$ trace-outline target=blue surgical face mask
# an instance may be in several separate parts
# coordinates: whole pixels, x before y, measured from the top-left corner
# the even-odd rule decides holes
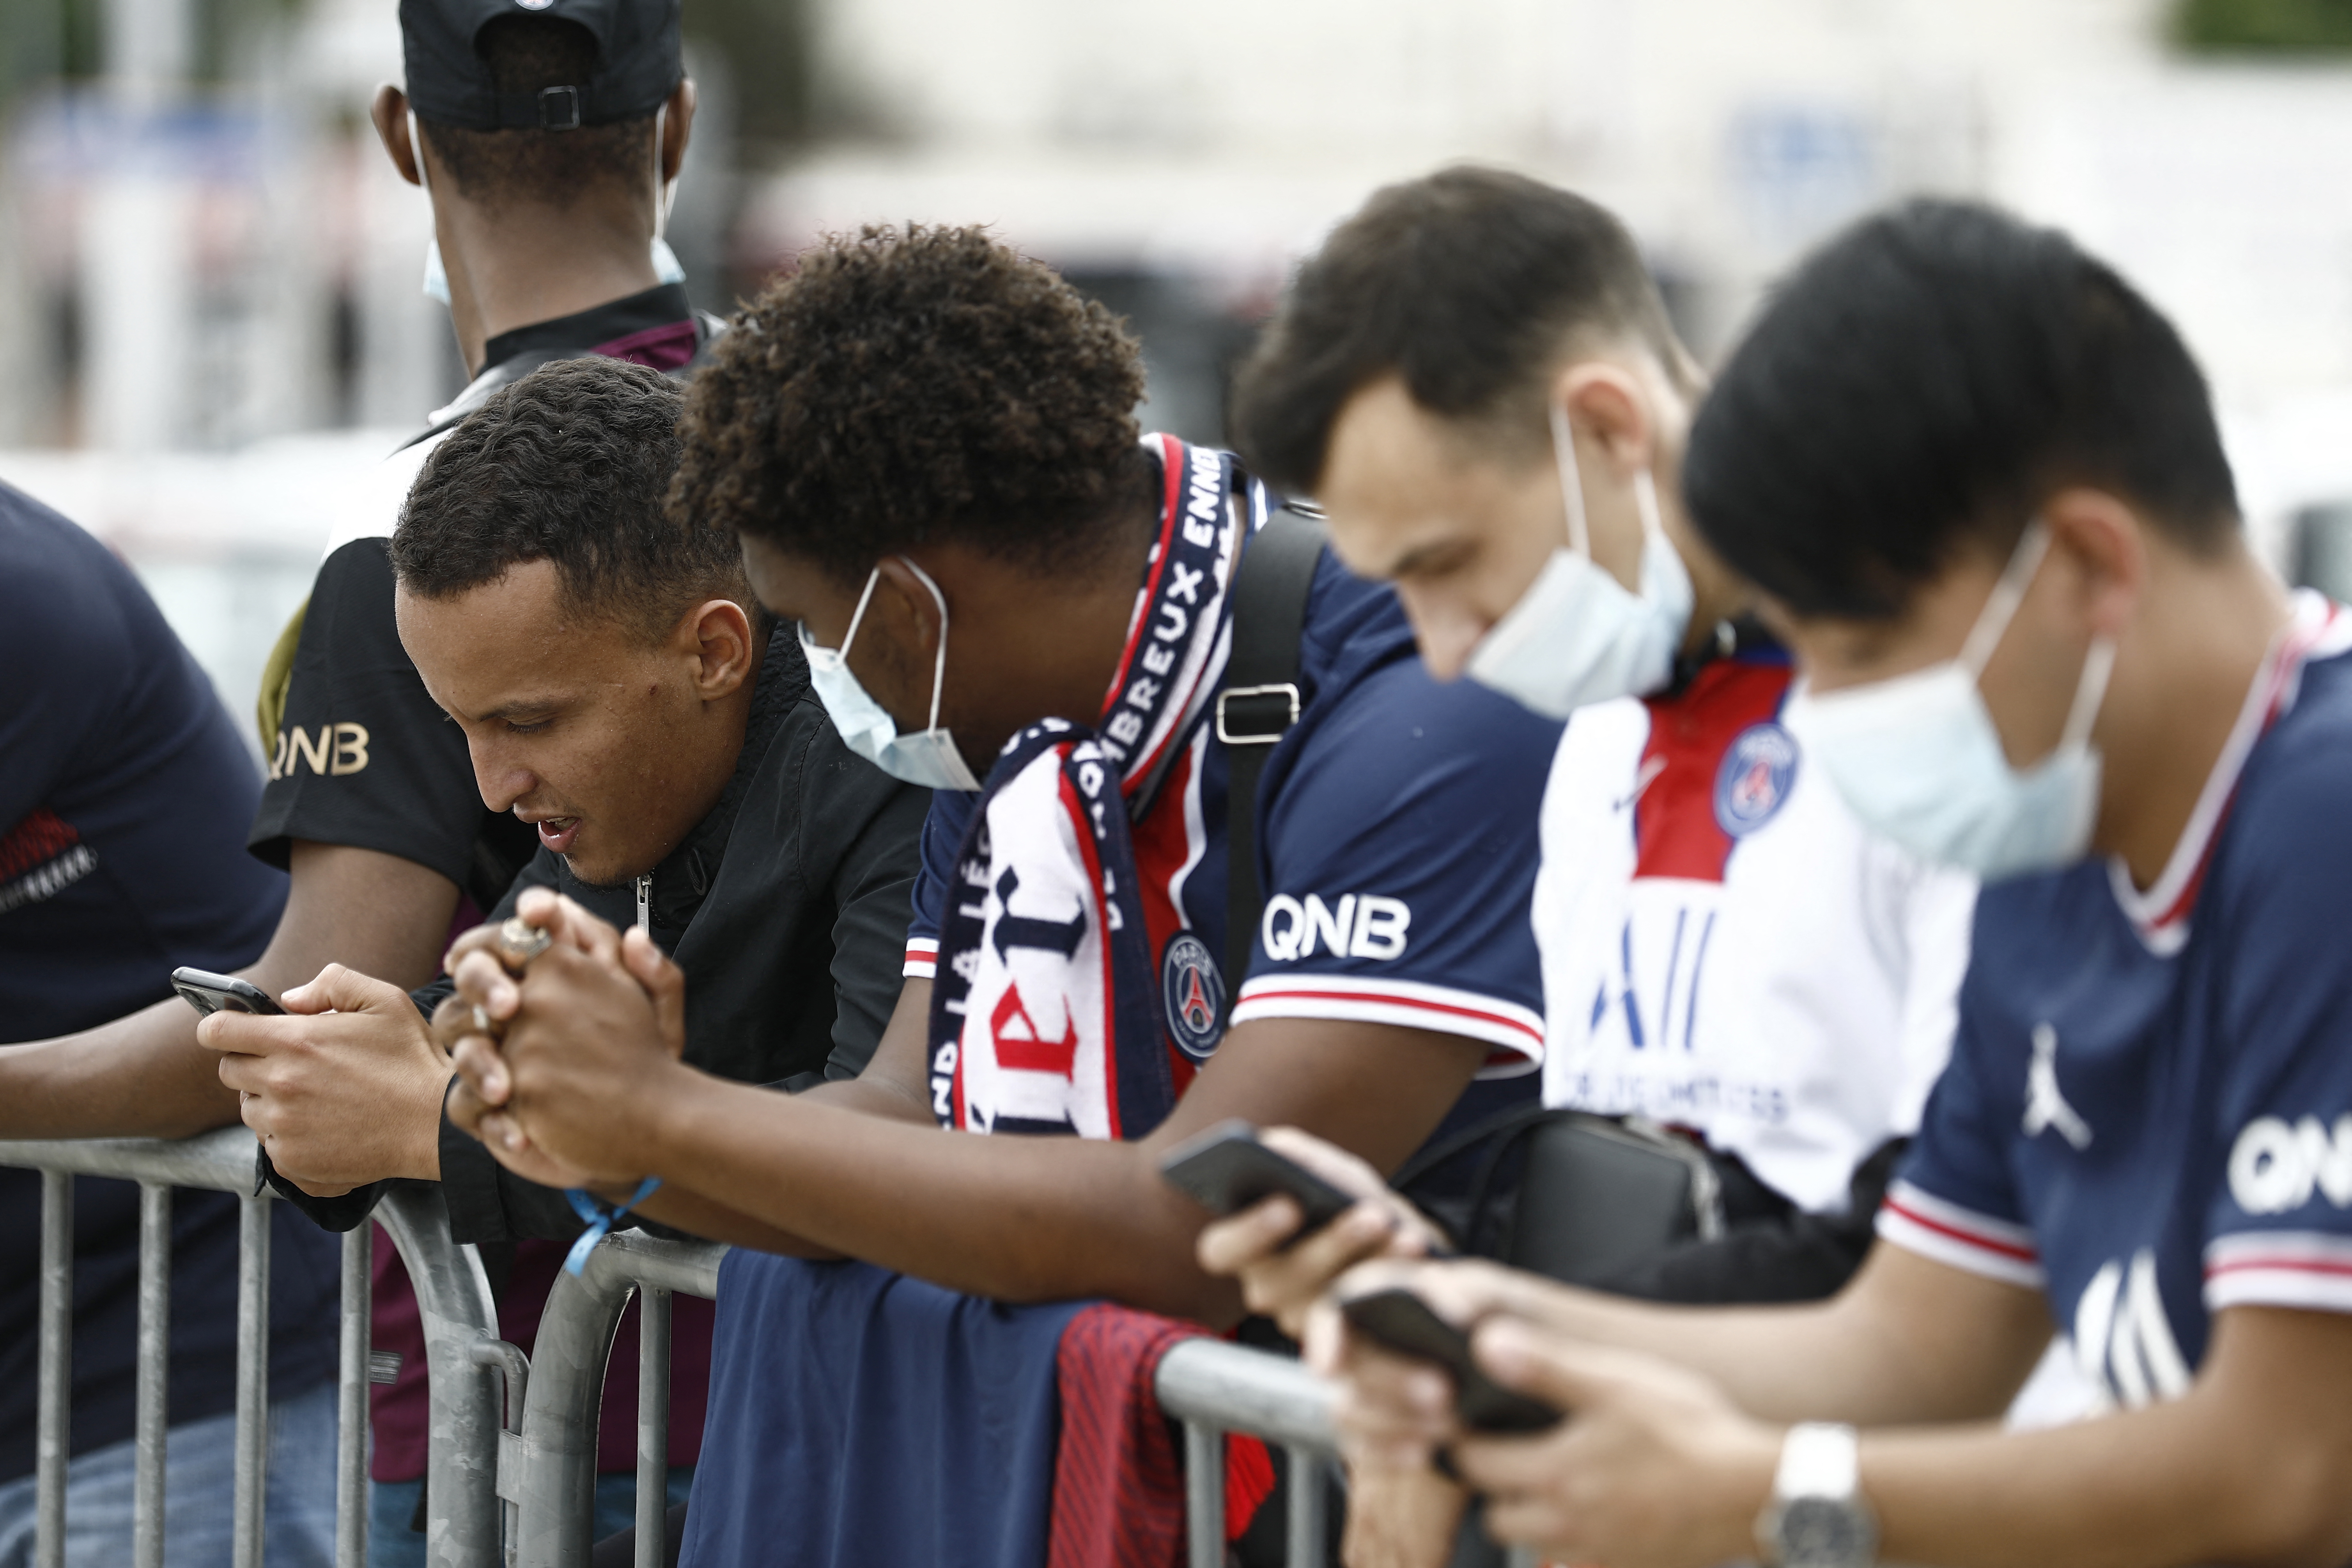
[[[656,195],[656,232],[650,245],[650,260],[659,285],[685,282],[687,273],[664,237],[668,208],[675,193],[675,182],[658,184]],[[452,304],[448,278],[436,235],[428,235],[425,252],[422,292],[446,308]],[[429,182],[413,110],[409,116],[412,151],[417,163],[420,183],[430,195]],[[656,167],[657,182],[661,152],[661,116],[656,113]]]
[[[1646,468],[1634,476],[1634,488],[1644,531],[1638,595],[1628,591],[1592,559],[1580,477],[1565,410],[1555,404],[1550,410],[1556,466],[1568,517],[1569,546],[1555,550],[1531,585],[1476,646],[1465,668],[1466,675],[1549,718],[1565,719],[1580,706],[1618,697],[1645,695],[1665,688],[1690,624],[1695,595],[1686,567],[1664,532],[1654,480]]]
[[[940,611],[940,627],[928,728],[913,735],[900,735],[890,714],[866,692],[847,665],[847,656],[878,578],[878,568],[869,574],[840,649],[827,649],[813,644],[803,623],[799,629],[800,642],[810,668],[812,686],[848,748],[902,781],[934,789],[974,791],[981,787],[959,752],[951,734],[939,725],[949,615],[941,590],[918,564],[902,555],[900,559],[930,593]]]
[[[2024,534],[1957,658],[1906,675],[1818,696],[1800,692],[1789,704],[1783,720],[1865,826],[1924,858],[1961,867],[1989,880],[2063,867],[2088,853],[2098,810],[2103,760],[2089,740],[2112,670],[2116,647],[2110,637],[2092,640],[2061,741],[2051,755],[2022,772],[2011,765],[1977,683],[2048,549],[2048,526],[2036,519]]]

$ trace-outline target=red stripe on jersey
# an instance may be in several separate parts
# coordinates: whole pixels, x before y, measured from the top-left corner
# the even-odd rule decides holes
[[[1721,882],[1735,839],[1720,826],[1716,810],[1716,785],[1725,754],[1740,732],[1778,714],[1791,678],[1788,665],[1727,658],[1711,661],[1677,694],[1645,700],[1651,729],[1642,756],[1633,811],[1637,849],[1635,879],[1658,878]]]
[[[1494,1011],[1444,1003],[1388,992],[1321,990],[1304,986],[1260,986],[1251,990],[1248,1000],[1252,1005],[1275,1000],[1329,1001],[1413,1008],[1447,1016],[1477,1019],[1527,1037],[1539,1047],[1544,1042],[1543,1033],[1513,1017]]]
[[[1918,1208],[1890,1196],[1884,1200],[1886,1208],[1924,1229],[1969,1246],[2024,1263],[2039,1265],[2038,1253],[2033,1247],[2006,1241],[1933,1217]]]
[[[1199,752],[1189,743],[1173,760],[1156,799],[1143,819],[1131,825],[1131,840],[1144,913],[1155,996],[1163,983],[1159,965],[1170,940],[1188,924],[1171,892],[1174,880],[1194,857],[1188,807]],[[1166,1043],[1176,1094],[1182,1095],[1197,1069],[1196,1063],[1170,1039]],[[1226,976],[1227,995],[1238,989],[1239,977]],[[1224,954],[1215,955],[1222,969]]]
[[[2209,1279],[2245,1271],[2305,1273],[2352,1278],[2352,1261],[2327,1261],[2305,1258],[2267,1257],[2256,1255],[2207,1266],[2204,1276]]]

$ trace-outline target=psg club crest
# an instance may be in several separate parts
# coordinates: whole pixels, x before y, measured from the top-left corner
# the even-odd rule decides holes
[[[1799,753],[1794,740],[1780,724],[1769,721],[1751,725],[1733,739],[1720,764],[1714,790],[1714,812],[1720,828],[1735,839],[1753,832],[1775,816],[1787,798],[1796,770]]]
[[[1183,1051],[1195,1059],[1205,1059],[1213,1050],[1222,1036],[1225,991],[1223,979],[1207,946],[1192,933],[1180,931],[1166,945],[1161,964],[1164,1008],[1169,1033]]]

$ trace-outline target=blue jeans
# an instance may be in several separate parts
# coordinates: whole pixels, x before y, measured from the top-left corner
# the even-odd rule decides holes
[[[266,1512],[266,1561],[271,1568],[331,1568],[333,1563],[337,1415],[336,1386],[331,1381],[271,1404]],[[226,1568],[232,1552],[236,1415],[228,1413],[172,1426],[167,1430],[164,1537],[166,1568]],[[131,1557],[135,1441],[127,1440],[74,1458],[68,1469],[66,1561],[69,1568],[118,1568]],[[32,1560],[36,1508],[36,1479],[28,1475],[0,1486],[0,1568],[26,1568]]]
[[[415,1480],[400,1482],[370,1482],[369,1568],[424,1568],[425,1536],[410,1529],[424,1482]],[[600,1474],[596,1481],[592,1543],[635,1525],[635,1479],[633,1472]],[[669,1507],[687,1502],[694,1466],[673,1466],[667,1472],[666,1489]],[[15,1568],[1,1558],[0,1568]]]

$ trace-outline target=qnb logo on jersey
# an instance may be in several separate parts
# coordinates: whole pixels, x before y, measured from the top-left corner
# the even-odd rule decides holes
[[[2338,1116],[2332,1131],[2315,1116],[2306,1116],[2291,1124],[2276,1117],[2261,1117],[2244,1126],[2232,1146],[2228,1170],[2231,1193],[2240,1207],[2251,1215],[2283,1214],[2303,1207],[2317,1191],[2337,1208],[2352,1207],[2352,1114]]]
[[[2111,1258],[2093,1278],[2077,1300],[2072,1342],[2079,1368],[2111,1403],[2131,1409],[2184,1395],[2191,1384],[2191,1373],[2171,1331],[2159,1292],[2153,1250],[2142,1248],[2126,1265]]]
[[[1307,894],[1303,900],[1283,893],[1267,901],[1261,925],[1262,944],[1270,957],[1285,963],[1306,959],[1319,951],[1332,956],[1391,961],[1405,953],[1412,912],[1404,900],[1371,894],[1343,894],[1335,906],[1327,904],[1319,895]]]
[[[302,766],[320,776],[339,776],[362,773],[369,764],[370,733],[366,727],[351,721],[319,725],[315,736],[300,725],[278,730],[269,770],[271,781],[292,777]]]
[[[1735,737],[1726,751],[1717,776],[1713,805],[1717,824],[1727,836],[1738,838],[1758,830],[1776,815],[1786,800],[1796,772],[1798,751],[1794,739],[1777,722],[1766,721],[1751,725]]]

